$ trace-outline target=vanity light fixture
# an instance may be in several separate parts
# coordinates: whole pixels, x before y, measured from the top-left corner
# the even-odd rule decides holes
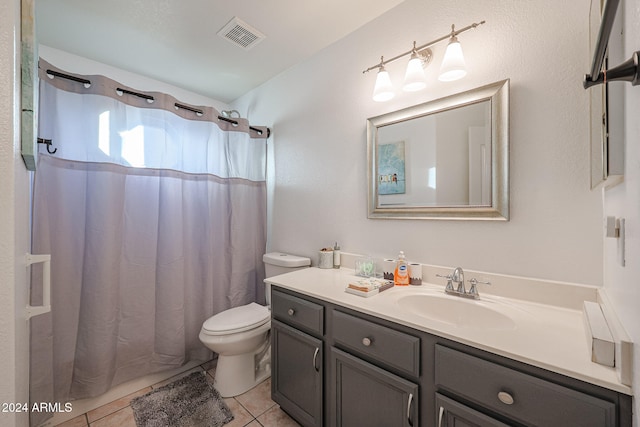
[[[457,36],[462,33],[485,23],[484,20],[478,23],[474,23],[456,31],[453,24],[450,33],[423,45],[417,47],[414,40],[412,49],[387,60],[382,57],[379,63],[366,69],[362,73],[366,73],[377,68],[378,72],[373,94],[373,100],[379,102],[387,101],[395,97],[395,92],[389,75],[384,65],[411,54],[405,74],[403,90],[409,92],[424,89],[427,85],[424,69],[430,62],[433,55],[430,47],[444,40],[449,40],[441,66],[438,80],[443,81],[452,81],[460,79],[466,75],[466,66],[460,43]]]
[[[462,78],[467,74],[465,61],[460,43],[455,35],[454,36],[455,30],[454,25],[452,25],[452,34],[448,43],[440,70],[440,74],[438,78],[441,81],[453,81]]]
[[[376,78],[376,82],[374,88],[373,97],[374,101],[381,102],[387,101],[393,98],[395,95],[393,86],[391,82],[389,74],[386,70],[383,64],[385,59],[381,56],[381,64]]]

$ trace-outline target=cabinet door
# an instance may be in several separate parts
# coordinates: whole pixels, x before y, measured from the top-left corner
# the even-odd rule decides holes
[[[463,405],[436,392],[436,414],[437,418],[436,423],[437,427],[508,427],[508,425],[503,423]]]
[[[323,390],[323,342],[300,331],[272,319],[272,399],[282,407],[282,409],[304,426],[322,426]]]
[[[386,427],[392,426],[397,427],[418,425],[418,412],[419,398],[417,385],[338,349],[332,347],[331,351],[332,369],[332,388],[331,392],[333,425],[348,427],[374,426]]]

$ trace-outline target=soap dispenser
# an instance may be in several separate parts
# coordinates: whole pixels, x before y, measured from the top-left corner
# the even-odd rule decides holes
[[[333,268],[338,270],[341,266],[341,256],[340,247],[339,247],[337,242],[336,242],[333,249]]]
[[[396,262],[396,267],[394,273],[394,284],[397,286],[405,286],[409,285],[410,281],[408,266],[408,263],[406,262],[404,252],[400,251],[398,258]]]

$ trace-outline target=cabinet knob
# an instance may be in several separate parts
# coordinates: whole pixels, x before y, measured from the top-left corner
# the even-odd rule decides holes
[[[362,339],[362,344],[367,347],[371,345],[372,341],[370,338],[366,337]]]
[[[296,311],[292,308],[289,308],[287,312],[289,316],[293,316],[295,312]]]
[[[514,403],[514,399],[512,395],[507,392],[503,391],[502,391],[498,393],[498,399],[503,403],[507,405],[511,405]]]

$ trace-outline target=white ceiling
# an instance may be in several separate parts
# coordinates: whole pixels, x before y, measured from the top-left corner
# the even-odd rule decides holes
[[[311,56],[405,0],[170,0],[36,0],[36,22],[38,43],[155,79],[228,103],[278,74]],[[267,36],[263,41],[247,51],[218,36],[217,32],[235,16]]]

